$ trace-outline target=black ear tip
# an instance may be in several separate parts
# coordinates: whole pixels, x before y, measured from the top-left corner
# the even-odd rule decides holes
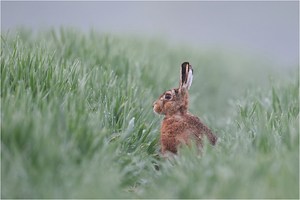
[[[184,67],[187,65],[189,65],[189,62],[183,62],[181,66]]]

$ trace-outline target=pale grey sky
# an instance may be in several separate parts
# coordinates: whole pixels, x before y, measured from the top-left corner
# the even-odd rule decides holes
[[[295,1],[291,2],[265,1],[225,1],[175,2],[111,2],[107,1],[103,2],[66,1],[62,2],[53,1],[39,2],[5,2],[1,1],[1,30],[6,31],[14,28],[20,26],[28,27],[34,30],[46,29],[52,27],[69,26],[78,28],[84,31],[88,31],[92,28],[105,32],[117,32],[153,35],[161,34],[173,41],[178,41],[192,44],[201,48],[218,47],[218,46],[238,50],[256,53],[281,65],[294,65],[298,64],[299,47],[299,2]]]

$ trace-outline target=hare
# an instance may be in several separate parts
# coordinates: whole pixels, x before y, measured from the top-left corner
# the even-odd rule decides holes
[[[192,83],[193,75],[193,71],[192,67],[188,62],[184,62],[181,66],[180,75],[180,79],[179,88],[172,89],[164,92],[153,104],[153,109],[155,113],[160,114],[165,116],[162,122],[160,135],[161,151],[162,155],[168,152],[175,154],[177,154],[178,147],[182,144],[190,145],[191,140],[195,140],[197,147],[201,150],[203,146],[202,140],[204,135],[206,135],[212,145],[215,145],[217,138],[207,126],[203,124],[197,116],[195,116],[188,112],[189,95],[188,91]]]

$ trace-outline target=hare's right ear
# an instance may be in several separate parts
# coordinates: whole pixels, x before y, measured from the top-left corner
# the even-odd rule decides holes
[[[188,63],[190,62],[184,62],[183,64],[182,62],[180,73],[180,83],[179,88],[181,88],[189,90],[189,89],[191,86],[193,78],[193,71],[192,66]]]

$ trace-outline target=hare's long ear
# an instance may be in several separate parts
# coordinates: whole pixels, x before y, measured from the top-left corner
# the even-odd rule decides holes
[[[193,71],[192,66],[188,63],[190,62],[184,62],[183,64],[182,62],[180,73],[180,83],[179,88],[187,89],[188,90],[191,86],[193,78]]]

